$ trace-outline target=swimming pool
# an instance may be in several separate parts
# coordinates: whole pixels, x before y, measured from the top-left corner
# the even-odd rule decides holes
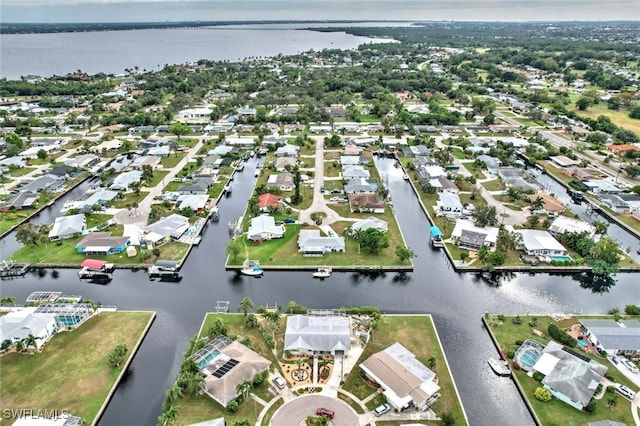
[[[519,360],[519,365],[529,368],[533,367],[539,358],[540,354],[537,350],[533,349],[528,349],[520,355]]]
[[[588,345],[584,340],[578,339],[577,341],[578,345],[582,346],[583,347],[587,347]]]
[[[563,256],[554,256],[550,258],[553,259],[551,260],[561,262],[574,260],[570,257],[572,256],[565,255]]]

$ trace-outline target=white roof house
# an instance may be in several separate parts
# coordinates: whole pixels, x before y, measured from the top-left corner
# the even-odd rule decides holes
[[[142,172],[135,170],[124,172],[115,177],[110,187],[111,189],[118,190],[128,190],[132,183],[140,182],[142,176]]]
[[[347,180],[351,179],[362,178],[366,178],[366,179],[370,178],[370,172],[360,165],[347,165],[342,167],[342,177]]]
[[[349,318],[345,316],[321,316],[299,315],[292,315],[287,317],[287,323],[285,333],[284,350],[317,353],[345,353],[349,351],[351,347],[350,338],[350,325]]]
[[[528,255],[560,256],[566,255],[567,251],[548,231],[540,230],[516,230],[516,232],[522,235],[522,242],[518,249],[523,251]]]
[[[178,120],[209,120],[212,112],[211,108],[202,107],[200,108],[194,108],[181,110],[178,114]]]
[[[563,346],[551,340],[544,349],[542,354],[533,367],[533,370],[544,375],[542,382],[543,386],[549,390],[553,396],[579,410],[583,410],[589,403],[607,370],[606,366],[585,357],[577,356],[570,352],[565,351]]]
[[[376,229],[382,232],[387,232],[388,228],[388,223],[384,220],[373,217],[369,217],[367,218],[358,220],[351,225],[352,231],[359,230],[363,231],[371,228]]]
[[[300,147],[295,145],[289,144],[288,143],[284,145],[277,148],[275,152],[276,157],[297,157]]]
[[[485,245],[492,246],[496,244],[499,228],[495,227],[485,227],[481,228],[474,225],[473,221],[467,220],[457,220],[451,235],[452,238],[457,239],[460,248],[477,249]],[[505,227],[513,232],[513,227]]]
[[[428,177],[428,179],[433,179],[441,177],[445,177],[447,176],[447,172],[440,166],[426,166],[422,168]]]
[[[462,214],[463,207],[458,194],[449,192],[439,192],[439,199],[436,203],[436,210],[439,214],[443,215],[452,214],[458,216]]]
[[[576,219],[571,218],[564,216],[558,216],[552,223],[548,230],[552,234],[561,234],[566,232],[571,233],[581,233],[586,232],[592,237],[595,235],[596,229],[594,226],[586,222]]]
[[[374,354],[360,364],[361,370],[384,389],[383,393],[390,404],[397,409],[401,409],[412,403],[418,407],[430,401],[440,389],[439,385],[435,382],[435,373],[419,361],[416,356],[399,343],[397,342],[384,350]]]
[[[190,207],[194,212],[198,212],[204,209],[210,197],[206,194],[183,194],[185,195],[180,195],[176,201],[176,206],[181,209],[188,207]]]
[[[177,214],[173,214],[163,218],[152,224],[147,225],[146,229],[149,233],[144,237],[154,242],[163,239],[179,239],[190,226],[188,217]]]
[[[284,225],[276,225],[274,217],[267,215],[261,215],[251,219],[249,228],[247,232],[247,239],[252,240],[269,240],[275,238],[283,238],[285,231]]]
[[[356,155],[344,155],[340,157],[340,162],[343,166],[352,165],[359,165],[360,163],[360,156]]]
[[[84,214],[75,214],[77,215],[63,216],[56,218],[52,228],[47,237],[52,241],[71,238],[76,234],[83,233],[86,229],[86,222]]]
[[[579,321],[587,331],[587,337],[598,347],[612,354],[619,351],[626,355],[635,355],[640,353],[640,321],[633,319],[616,321],[612,319],[583,319]]]
[[[52,313],[35,313],[36,307],[28,308],[15,309],[0,318],[0,342],[9,341],[14,345],[31,334],[36,337],[36,349],[39,349],[49,338],[55,334],[57,330],[56,315]]]
[[[321,236],[319,230],[315,229],[305,229],[299,231],[298,242],[298,249],[306,255],[321,255],[328,252],[345,252],[345,239],[332,231],[332,235],[325,236]]]

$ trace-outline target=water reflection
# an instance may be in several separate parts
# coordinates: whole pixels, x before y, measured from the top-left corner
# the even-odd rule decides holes
[[[506,271],[485,271],[475,274],[475,282],[483,282],[489,286],[492,287],[498,288],[504,283],[511,281],[516,278],[516,274],[514,272]]]
[[[571,275],[572,279],[580,284],[581,289],[582,288],[588,289],[597,294],[606,293],[617,283],[617,279],[613,276],[603,275],[597,275],[591,272],[580,273]]]

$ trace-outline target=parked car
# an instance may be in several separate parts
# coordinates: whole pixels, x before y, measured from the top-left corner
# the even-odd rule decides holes
[[[632,400],[635,398],[636,393],[631,390],[625,386],[623,385],[619,385],[615,387],[617,391],[624,396]]]
[[[287,224],[291,224],[296,222],[295,219],[291,218],[286,218],[285,220],[284,218],[284,223]]]
[[[316,413],[316,415],[321,416],[325,416],[331,419],[333,419],[335,414],[334,411],[329,409],[320,407],[321,408],[317,408]]]
[[[374,412],[375,416],[379,417],[388,412],[391,410],[391,406],[387,403],[385,403],[375,408]]]
[[[633,373],[638,373],[639,371],[637,366],[632,362],[628,360],[625,360],[621,362]]]
[[[272,381],[276,387],[277,387],[280,389],[284,389],[286,386],[285,380],[278,376],[276,376]]]

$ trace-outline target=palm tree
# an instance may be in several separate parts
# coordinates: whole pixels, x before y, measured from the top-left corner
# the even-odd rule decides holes
[[[245,325],[250,328],[251,328],[255,327],[258,323],[258,321],[256,315],[252,313],[249,313],[245,318]]]
[[[14,307],[16,304],[16,298],[12,296],[8,297],[7,297],[0,299],[0,306],[7,306],[8,304],[12,304]]]
[[[245,381],[241,383],[239,383],[236,387],[236,393],[244,399],[246,399],[249,393],[253,386],[251,381]]]
[[[328,369],[328,366],[333,363],[333,360],[327,357],[324,357],[319,359],[318,364],[321,373]]]
[[[166,391],[165,398],[165,403],[169,406],[173,406],[179,400],[183,397],[183,392],[181,388],[175,384],[174,384]]]
[[[612,394],[607,400],[607,405],[610,409],[614,408],[617,404],[618,400],[618,396],[616,394]]]
[[[243,312],[244,316],[246,317],[249,311],[253,311],[255,307],[255,306],[250,297],[246,296],[245,296],[240,303],[238,307],[238,310]]]
[[[175,405],[172,405],[163,410],[162,414],[159,418],[159,424],[163,426],[174,424],[179,414],[179,411]]]
[[[358,241],[358,252],[359,254],[361,248],[360,244],[364,236],[364,230],[360,229],[355,229],[351,228],[351,234],[354,239],[354,240]]]
[[[544,201],[542,197],[538,196],[531,203],[531,210],[541,210],[544,206]]]
[[[37,337],[30,333],[27,337],[23,338],[21,342],[22,342],[23,348],[26,349],[32,348],[34,350],[38,349],[37,348],[37,340],[42,340],[42,338],[41,337]]]
[[[177,385],[181,387],[186,395],[191,396],[197,396],[200,392],[204,390],[204,384],[205,386],[204,378],[198,373],[184,373],[178,378]]]

